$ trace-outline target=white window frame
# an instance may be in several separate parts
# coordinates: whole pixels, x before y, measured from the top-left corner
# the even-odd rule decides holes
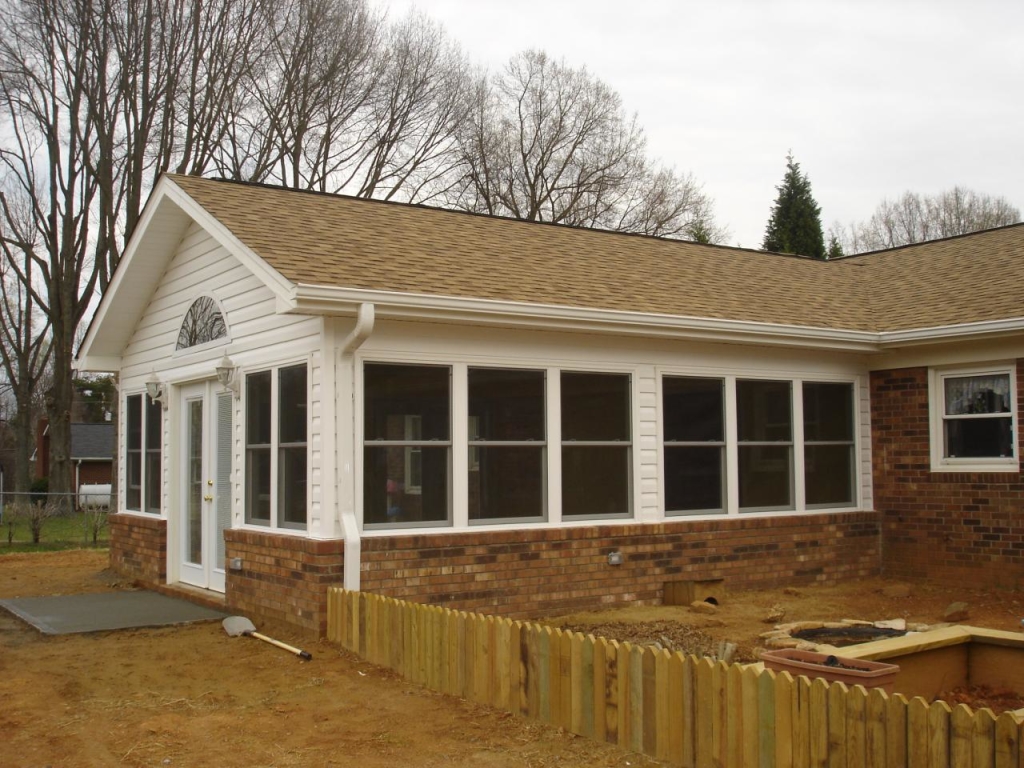
[[[148,448],[149,429],[148,420],[148,410],[152,401],[146,391],[126,393],[122,407],[124,430],[124,486],[119,496],[125,512],[156,517],[163,515],[163,496],[164,448],[163,433],[164,409],[158,402],[160,413],[157,425],[157,431],[159,435],[159,449]],[[141,444],[138,452],[139,472],[139,504],[137,508],[128,506],[128,490],[131,481],[128,462],[130,437],[128,428],[129,420],[127,415],[130,411],[129,404],[133,397],[140,397],[140,434]],[[153,510],[147,508],[147,492],[150,487],[150,482],[155,482],[160,500],[160,508]],[[148,459],[155,449],[160,455],[160,471],[155,479],[148,477]]]
[[[243,519],[245,527],[261,531],[272,530],[283,533],[289,532],[302,534],[309,531],[312,517],[310,431],[308,416],[312,401],[312,364],[308,357],[265,367],[261,366],[235,374],[242,375],[242,393],[241,413],[243,437],[242,475],[249,471],[248,452],[249,448],[248,399],[246,382],[249,376],[269,372],[271,383],[270,408],[270,489],[269,493],[270,511],[269,521],[255,520],[250,517],[248,476],[242,476]],[[306,483],[306,497],[307,501],[306,520],[304,524],[288,523],[279,518],[280,450],[282,446],[279,436],[280,400],[280,370],[306,366],[307,436],[305,445],[307,474]]]
[[[967,366],[929,368],[929,390],[928,395],[930,426],[931,471],[936,473],[949,472],[999,472],[1016,473],[1020,471],[1018,439],[1018,427],[1016,365],[1012,360]],[[1008,374],[1010,389],[1011,448],[1014,454],[1009,457],[945,457],[945,379],[950,378],[966,378]],[[992,416],[992,418],[1005,418],[1005,416]]]

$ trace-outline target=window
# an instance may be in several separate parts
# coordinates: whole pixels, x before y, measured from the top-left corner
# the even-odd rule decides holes
[[[469,444],[469,520],[518,520],[543,518],[546,491],[545,410],[545,376],[543,371],[471,368],[468,372]]]
[[[176,346],[177,350],[201,345],[209,342],[227,337],[227,328],[223,315],[215,301],[207,296],[202,296],[192,304],[186,314],[180,327]]]
[[[245,387],[246,467],[246,522],[253,524],[287,528],[305,528],[307,521],[307,464],[308,418],[307,366],[303,364],[247,374]]]
[[[161,494],[162,406],[147,395],[137,394],[126,397],[126,424],[127,428],[126,457],[126,490],[125,499],[126,509],[157,514],[161,512]]]
[[[848,506],[855,503],[855,440],[853,394],[853,385],[846,383],[803,382],[803,402],[805,502],[807,506],[831,507]]]
[[[1015,399],[1016,385],[1013,367],[987,369],[933,371],[930,390],[933,415],[932,446],[932,469],[971,471],[1017,471],[1018,463],[1015,441]]]
[[[630,513],[631,439],[630,376],[626,374],[563,372],[561,376],[562,495],[562,518],[610,516],[626,516]]]
[[[670,513],[720,512],[724,510],[725,476],[725,438],[724,381],[720,379],[665,377],[662,383],[665,453],[664,465],[665,481],[665,509]]]
[[[739,506],[741,510],[790,509],[793,505],[793,459],[792,386],[790,381],[738,380],[736,384],[739,494]]]
[[[451,454],[451,370],[445,366],[377,364],[364,365],[364,471],[363,475],[364,525],[411,525],[450,522]]]

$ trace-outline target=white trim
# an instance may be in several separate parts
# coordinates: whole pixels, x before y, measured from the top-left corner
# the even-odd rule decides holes
[[[1018,428],[1018,396],[1015,361],[1007,360],[970,365],[933,367],[928,369],[928,388],[930,468],[933,473],[1019,473],[1020,467]],[[1011,427],[1013,456],[1004,458],[946,458],[944,444],[945,395],[943,380],[949,377],[969,377],[986,375],[1008,375]]]

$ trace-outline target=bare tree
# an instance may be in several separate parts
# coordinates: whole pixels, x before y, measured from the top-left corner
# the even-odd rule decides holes
[[[635,118],[626,114],[618,94],[584,69],[574,69],[538,51],[528,51],[513,57],[502,73],[480,75],[471,94],[471,109],[459,136],[463,175],[452,199],[455,207],[523,219],[633,231],[666,236],[696,236],[713,240],[724,234],[713,223],[710,201],[690,176],[656,168],[646,156],[646,140]]]
[[[957,186],[933,196],[925,196],[908,191],[894,201],[883,200],[868,220],[852,224],[848,229],[839,224],[832,226],[831,233],[842,244],[843,252],[848,254],[897,247],[935,239],[965,234],[986,229],[1020,222],[1020,211],[1002,197],[994,197]]]

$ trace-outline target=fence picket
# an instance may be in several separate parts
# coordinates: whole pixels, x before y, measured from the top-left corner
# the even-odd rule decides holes
[[[758,768],[770,768],[774,765],[776,733],[774,728],[775,712],[774,679],[771,674],[759,674],[754,668],[746,668],[743,675],[745,689],[756,691],[756,714],[753,719],[752,726],[757,733],[757,754],[755,759],[750,760],[749,764]]]
[[[774,764],[781,767],[793,765],[793,740],[794,734],[793,719],[795,691],[795,682],[791,674],[787,671],[776,673],[767,671],[763,674],[770,679],[774,676],[775,715],[774,719],[775,739],[775,747]]]
[[[868,691],[866,714],[866,726],[865,763],[868,768],[888,768],[886,748],[887,744],[885,722],[885,717],[888,700],[886,693],[879,688]]]
[[[681,659],[682,693],[681,691],[682,704],[680,711],[682,718],[682,722],[679,726],[682,736],[681,742],[682,752],[680,763],[684,768],[695,768],[696,764],[697,724],[698,719],[697,710],[697,702],[696,659],[693,655],[687,656],[677,655]]]
[[[1024,759],[1020,759],[1019,754],[1024,740],[1020,740],[1020,726],[1016,719],[1009,713],[1004,713],[996,720],[994,737],[995,741],[995,768],[1019,768],[1020,765],[1024,765]]]
[[[813,768],[824,768],[827,764],[829,748],[829,725],[828,696],[829,686],[823,679],[819,678],[811,682],[809,701],[809,765]]]
[[[725,672],[725,715],[724,724],[726,765],[741,768],[744,764],[744,751],[756,751],[752,741],[757,737],[756,726],[750,733],[745,730],[745,707],[753,704],[744,700],[742,668],[737,665],[731,665]]]
[[[950,741],[949,756],[950,764],[959,768],[972,768],[972,747],[971,742],[973,734],[974,723],[973,714],[970,708],[962,703],[953,708],[950,718]]]
[[[795,689],[793,722],[794,726],[793,765],[802,768],[810,765],[810,679],[801,675],[796,678]]]
[[[842,682],[829,685],[828,700],[828,727],[829,739],[828,768],[847,768],[846,751],[846,703],[849,689]]]
[[[867,704],[867,693],[863,686],[854,685],[847,696],[846,703],[846,752],[847,768],[866,768],[866,752],[867,730],[866,726]]]
[[[972,768],[995,768],[995,730],[996,718],[990,709],[981,709],[973,714],[973,726],[971,736]]]
[[[641,673],[640,677],[642,690],[641,703],[641,708],[638,713],[640,720],[638,730],[641,735],[642,749],[643,753],[652,755],[657,753],[657,718],[656,653],[654,647],[644,647],[641,652]]]
[[[568,631],[562,631],[558,640],[558,675],[560,679],[559,688],[559,703],[558,710],[559,716],[555,723],[568,731],[571,727],[572,689],[571,659],[572,653],[572,633]]]
[[[946,702],[938,701],[929,706],[928,719],[929,742],[928,747],[928,765],[932,768],[960,768],[950,763],[950,727],[951,709]]]
[[[714,748],[714,720],[717,714],[715,684],[713,679],[715,671],[714,664],[706,657],[696,663],[696,690],[695,713],[699,712],[701,715],[696,717],[696,765],[701,768],[712,765]]]
[[[660,648],[655,655],[655,709],[653,718],[648,715],[646,719],[654,721],[655,745],[653,755],[660,760],[671,760],[671,737],[674,729],[671,715],[670,690],[670,669],[672,654],[666,649]]]
[[[900,694],[895,694],[888,698],[886,716],[886,753],[889,764],[893,768],[906,768],[908,764],[908,730],[907,723],[908,703],[905,697]]]
[[[574,733],[593,738],[593,643],[579,633],[572,633],[570,640],[570,673],[572,681],[572,688],[570,706],[570,730]]]

